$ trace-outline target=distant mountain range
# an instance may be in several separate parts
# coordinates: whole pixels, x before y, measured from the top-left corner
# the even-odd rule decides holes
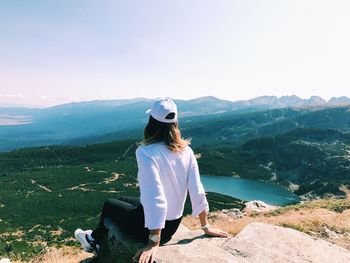
[[[184,105],[196,105],[205,103],[210,104],[216,104],[217,111],[221,109],[226,111],[243,107],[259,106],[274,107],[297,107],[320,106],[325,106],[350,105],[350,98],[345,96],[337,97],[333,97],[327,101],[321,97],[317,96],[312,96],[308,99],[303,99],[295,95],[291,95],[289,96],[284,96],[280,97],[274,96],[261,96],[247,100],[232,101],[219,99],[213,96],[207,96],[189,100],[176,100],[177,102],[184,103]],[[113,107],[144,101],[153,101],[153,99],[139,98],[132,99],[101,100],[81,102],[76,102],[50,107],[51,108],[78,108],[87,106],[98,107]],[[31,109],[35,109],[32,107],[28,107],[11,104],[0,103],[0,114],[3,108]],[[187,108],[182,111],[187,112],[189,108]]]
[[[132,134],[139,137],[141,128],[146,123],[147,119],[145,112],[151,105],[154,99],[136,98],[135,99],[94,101],[65,104],[43,109],[12,107],[0,107],[0,151],[6,151],[22,147],[95,141],[89,138],[103,137],[107,134],[115,134],[124,138],[127,132],[129,139]],[[209,96],[190,100],[176,100],[183,125],[189,127],[194,123],[205,122],[212,120],[233,116],[237,116],[251,112],[290,107],[308,111],[317,109],[350,105],[350,99],[346,97],[332,98],[328,102],[319,97],[314,96],[309,99],[302,99],[296,96],[284,96],[279,98],[274,96],[263,96],[249,100],[232,102]]]
[[[350,99],[346,96],[335,98],[337,97],[332,97],[328,102],[322,98],[318,96],[313,96],[308,99],[303,99],[294,95],[289,96],[283,96],[279,98],[275,96],[262,96],[252,99],[248,100],[244,100],[233,102],[233,103],[237,108],[242,107],[255,106],[259,106],[259,107],[263,106],[275,108],[288,107],[314,107],[333,106],[350,105]]]

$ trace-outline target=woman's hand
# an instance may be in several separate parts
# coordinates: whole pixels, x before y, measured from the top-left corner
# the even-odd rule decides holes
[[[135,254],[133,258],[133,262],[136,262],[137,258],[139,258],[138,263],[146,263],[153,262],[155,256],[159,245],[158,243],[153,243],[155,242],[150,241],[145,247],[141,249]]]
[[[209,227],[205,229],[203,229],[205,233],[206,234],[210,236],[221,237],[226,237],[230,236],[229,234],[219,229],[214,228],[210,227]]]

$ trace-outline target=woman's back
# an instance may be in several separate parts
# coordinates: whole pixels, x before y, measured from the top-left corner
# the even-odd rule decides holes
[[[184,205],[188,190],[190,191],[191,201],[195,205],[194,210],[196,210],[197,204],[202,202],[203,197],[205,197],[205,193],[199,178],[198,166],[192,150],[189,146],[185,147],[181,152],[172,152],[164,143],[160,142],[145,146],[145,145],[139,147],[136,152],[139,170],[138,175],[138,179],[140,184],[141,196],[141,203],[146,206],[145,211],[150,211],[150,221],[158,221],[151,211],[160,210],[164,211],[164,215],[156,215],[161,217],[164,216],[166,220],[172,220],[182,216]],[[150,223],[146,218],[146,223]],[[147,212],[145,216],[147,219]],[[200,207],[199,210],[204,207]]]
[[[191,149],[187,147],[181,152],[171,152],[164,143],[161,142],[145,146],[140,146],[137,150],[136,154],[139,166],[138,179],[142,186],[147,192],[141,191],[141,204],[148,202],[149,198],[156,196],[161,203],[166,202],[167,211],[166,212],[166,219],[170,220],[178,218],[182,215],[183,208],[186,197],[187,189],[188,172],[190,163],[190,153]],[[159,184],[161,185],[161,189],[158,189]]]

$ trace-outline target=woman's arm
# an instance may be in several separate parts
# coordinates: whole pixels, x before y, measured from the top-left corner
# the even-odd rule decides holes
[[[132,261],[136,261],[138,257],[138,263],[146,263],[153,262],[158,248],[160,243],[161,229],[153,229],[155,230],[150,230],[150,238],[148,242],[146,246],[138,251],[134,256]]]
[[[211,236],[224,237],[228,237],[229,235],[229,234],[219,229],[212,228],[209,224],[207,218],[208,213],[207,210],[203,210],[199,215],[199,219],[201,224],[201,228],[205,233],[206,234]]]
[[[192,205],[193,216],[198,216],[201,224],[201,229],[208,235],[212,236],[225,237],[229,236],[229,234],[225,232],[218,229],[213,228],[209,226],[207,218],[209,207],[206,197],[205,191],[200,179],[198,164],[192,149],[191,148],[190,159],[189,172],[188,179],[188,189]]]
[[[191,202],[192,208],[192,216],[194,217],[198,217],[200,213],[204,210],[210,211],[209,210],[209,206],[206,198],[206,194],[203,186],[200,179],[200,175],[197,161],[193,152],[191,148],[189,148],[189,160],[188,175],[187,186]]]
[[[207,210],[203,210],[199,215],[200,222],[202,227],[207,226],[208,224],[207,216],[208,214]]]

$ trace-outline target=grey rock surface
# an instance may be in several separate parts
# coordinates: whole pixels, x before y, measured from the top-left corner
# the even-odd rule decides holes
[[[310,236],[295,230],[268,224],[258,223],[252,223],[247,226],[235,237],[224,238],[208,237],[204,235],[202,230],[196,230],[192,231],[181,225],[179,229],[172,239],[166,244],[158,249],[156,260],[157,263],[171,263],[175,262],[198,263],[224,262],[241,263],[300,263],[304,262],[325,263],[343,263],[350,262],[350,251],[322,240],[316,239]],[[113,256],[120,253],[121,246],[128,246],[128,253],[134,253],[141,244],[129,243],[124,240],[116,241],[117,240],[123,238],[117,230],[112,227],[108,238]],[[112,251],[119,250],[118,253]]]
[[[268,263],[277,262],[300,263],[304,262],[325,263],[343,263],[350,262],[350,251],[322,240],[314,238],[306,234],[289,228],[285,228],[273,225],[260,223],[252,223],[247,226],[235,237],[228,240],[221,248],[226,251],[229,251],[235,258],[234,262],[264,262]],[[239,261],[243,259],[248,261]]]
[[[255,200],[247,202],[246,201],[244,211],[247,212],[266,212],[275,210],[279,207],[278,206],[274,206],[270,205],[267,204],[262,201],[258,200]]]

